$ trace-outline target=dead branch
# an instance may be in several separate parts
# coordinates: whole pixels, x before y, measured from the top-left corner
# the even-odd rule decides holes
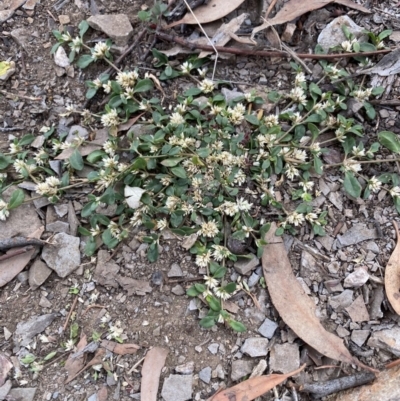
[[[26,128],[23,127],[3,127],[5,128],[0,127],[0,132],[8,132],[22,130]]]
[[[73,311],[74,310],[79,297],[77,295],[74,300],[72,305],[68,314],[62,330],[62,332],[66,332],[65,331],[68,325],[68,323]]]
[[[0,261],[6,260],[18,255],[21,254],[25,253],[33,249],[33,246],[30,245],[25,247],[11,251],[8,253],[1,256],[0,257]]]
[[[48,242],[44,241],[43,241],[39,239],[31,238],[19,237],[15,237],[13,238],[8,238],[0,240],[0,251],[4,252],[5,251],[12,248],[19,247],[24,247],[30,245],[42,246]]]
[[[330,60],[344,58],[350,58],[360,56],[370,56],[390,53],[393,49],[387,49],[383,50],[380,50],[369,52],[347,53],[335,54],[318,54],[296,53],[296,56],[301,59]],[[232,48],[220,46],[215,46],[215,49],[219,52],[240,55],[260,56],[269,57],[288,57],[287,52],[279,51],[256,50],[250,49],[246,49]],[[154,32],[161,39],[169,42],[173,42],[193,50],[204,50],[213,52],[214,50],[212,46],[194,43],[174,35],[170,35],[164,32]]]
[[[299,391],[311,393],[315,396],[320,397],[324,397],[331,394],[347,389],[355,387],[369,383],[373,381],[376,377],[374,373],[370,372],[361,373],[332,380],[324,382],[316,383],[311,383],[300,386]]]

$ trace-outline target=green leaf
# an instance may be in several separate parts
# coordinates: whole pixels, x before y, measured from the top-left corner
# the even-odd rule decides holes
[[[19,145],[24,146],[31,144],[35,139],[35,136],[31,134],[30,134],[23,137],[18,141]]]
[[[44,361],[47,361],[51,359],[55,356],[57,355],[57,351],[54,351],[48,354],[44,357]]]
[[[150,79],[142,79],[144,80],[139,80],[134,89],[134,93],[139,93],[149,91],[153,89],[154,87],[153,81]]]
[[[21,359],[21,361],[23,364],[27,364],[28,365],[35,361],[36,357],[32,354],[28,353],[30,354],[25,355],[25,357]]]
[[[320,158],[316,156],[314,158],[314,168],[316,173],[320,175],[323,173],[323,164]]]
[[[146,22],[150,21],[151,13],[148,11],[139,11],[138,16],[138,17],[141,21]]]
[[[82,208],[81,212],[81,216],[84,217],[89,217],[96,209],[99,204],[98,202],[89,202]]]
[[[236,283],[233,282],[228,284],[221,288],[225,291],[225,292],[229,294],[233,293],[236,289]]]
[[[260,122],[257,117],[258,116],[252,115],[246,115],[245,117],[246,121],[247,121],[253,125],[258,126],[259,126]]]
[[[282,236],[284,232],[284,228],[283,227],[279,227],[275,232],[275,235],[278,236]]]
[[[84,165],[83,159],[81,154],[79,153],[78,149],[75,149],[69,159],[71,167],[74,169],[79,171],[83,169]]]
[[[309,86],[309,88],[310,92],[321,96],[322,94],[321,90],[315,83],[311,83]]]
[[[216,279],[220,279],[224,277],[226,273],[227,269],[224,267],[220,266],[213,274],[213,277]]]
[[[13,163],[13,161],[11,157],[9,156],[3,155],[5,154],[0,153],[0,170],[6,169],[9,165]]]
[[[354,175],[353,173],[347,171],[346,173],[345,171],[345,178],[343,183],[346,191],[348,193],[352,196],[356,198],[360,198],[362,188],[361,185]]]
[[[173,167],[175,168],[171,168],[171,172],[176,176],[180,178],[186,179],[187,177],[185,169],[182,167]]]
[[[77,62],[77,66],[81,69],[83,69],[89,66],[94,60],[91,55],[81,55]]]
[[[54,54],[61,45],[61,43],[59,42],[55,44],[54,44],[51,49],[50,54]]]
[[[362,42],[361,44],[360,42],[360,51],[363,52],[373,52],[377,50],[375,46],[372,44],[366,42]]]
[[[191,88],[185,91],[183,95],[186,97],[192,96],[196,96],[203,92],[202,91],[200,88],[194,87],[195,88]]]
[[[79,36],[82,38],[85,33],[86,33],[89,28],[89,25],[87,21],[86,20],[82,20],[79,24],[78,26],[79,30]]]
[[[152,50],[153,57],[159,61],[153,65],[156,66],[154,67],[158,68],[168,63],[168,57],[163,53],[154,48]]]
[[[364,103],[364,107],[366,111],[367,116],[372,120],[375,119],[376,115],[376,112],[374,108],[370,103],[366,102]]]
[[[219,312],[221,309],[221,304],[220,300],[213,296],[207,296],[207,298],[206,299],[210,307],[213,311]]]
[[[194,285],[191,287],[186,291],[186,295],[187,295],[191,297],[195,297],[199,295],[201,293],[199,292],[198,292]]]
[[[8,203],[8,209],[14,209],[19,206],[24,202],[25,196],[24,191],[20,189],[16,189],[12,194],[10,199]]]
[[[132,165],[132,168],[136,170],[141,170],[146,169],[147,164],[145,159],[140,157],[136,159],[135,160]]]
[[[91,232],[87,229],[82,226],[81,225],[78,229],[78,231],[81,235],[86,236],[91,236]]]
[[[149,261],[149,262],[153,263],[153,262],[157,261],[159,255],[158,248],[158,243],[155,242],[150,245],[147,253],[147,257]]]
[[[102,150],[96,150],[92,152],[86,157],[87,162],[92,163],[92,164],[97,162],[100,161],[106,157],[107,157],[107,153]]]
[[[397,135],[390,131],[383,131],[379,133],[378,134],[378,138],[380,143],[388,149],[396,153],[400,153],[400,143],[399,139]]]
[[[91,99],[95,96],[97,92],[97,88],[89,88],[86,93],[85,95],[86,99]]]
[[[244,332],[248,329],[242,323],[235,320],[228,320],[228,324],[234,331],[239,332]]]
[[[180,163],[184,158],[170,158],[172,159],[167,159],[163,160],[160,164],[161,164],[167,167],[173,167]]]
[[[215,318],[211,316],[207,316],[202,319],[201,319],[199,323],[201,327],[206,328],[210,328],[214,326],[215,324]]]
[[[111,233],[110,229],[106,229],[103,233],[102,235],[102,239],[105,245],[110,249],[115,247],[119,242],[119,240],[111,235]]]
[[[95,238],[91,237],[89,237],[89,239],[86,244],[85,247],[85,255],[88,256],[92,256],[96,250],[96,242]]]
[[[78,337],[79,329],[79,324],[76,322],[74,322],[70,327],[70,339],[74,339]]]
[[[380,33],[379,34],[378,36],[379,40],[382,40],[387,37],[391,35],[393,31],[389,29],[390,30],[385,30]]]

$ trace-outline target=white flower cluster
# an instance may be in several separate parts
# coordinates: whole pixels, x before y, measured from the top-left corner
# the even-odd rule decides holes
[[[111,49],[110,48],[105,42],[98,42],[94,47],[94,48],[92,51],[92,58],[95,60],[101,59],[105,57],[107,52]]]
[[[297,86],[291,90],[288,96],[292,101],[298,103],[302,105],[305,105],[306,103],[306,96],[304,91],[302,87]]]
[[[215,86],[212,80],[205,78],[199,85],[199,87],[202,91],[204,93],[210,93],[214,90]]]
[[[103,114],[101,117],[101,123],[102,123],[104,127],[114,127],[118,125],[119,125],[120,122],[117,111],[116,109],[112,109],[107,113]]]
[[[119,72],[117,75],[116,79],[117,83],[121,85],[122,88],[126,89],[133,88],[139,76],[137,71],[129,71],[127,72]]]
[[[59,186],[61,183],[59,179],[53,176],[49,177],[47,177],[45,181],[41,183],[38,183],[35,188],[35,192],[39,194],[39,195],[48,196],[52,196],[57,195],[57,194],[59,190]]]
[[[230,122],[234,125],[238,125],[243,121],[245,112],[246,112],[245,106],[241,103],[238,103],[235,107],[231,108],[232,107],[228,107],[227,111],[228,113],[228,118]]]
[[[359,89],[353,92],[353,95],[355,99],[361,102],[368,100],[372,93],[372,89],[370,88],[364,90],[360,89]]]
[[[0,199],[0,219],[1,221],[5,221],[9,215],[8,204],[4,200]]]

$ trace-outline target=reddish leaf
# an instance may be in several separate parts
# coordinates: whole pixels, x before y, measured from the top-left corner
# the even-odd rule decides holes
[[[155,347],[148,352],[145,358],[142,369],[141,396],[141,401],[157,401],[157,396],[161,371],[164,365],[168,352],[168,350],[160,347]]]
[[[394,220],[393,223],[397,236],[397,244],[395,248],[392,253],[385,270],[385,288],[388,299],[395,312],[400,315],[400,236],[397,224]]]
[[[115,342],[107,340],[103,340],[101,343],[101,346],[106,349],[110,351],[119,355],[135,354],[139,348],[141,347],[135,344],[122,344]]]

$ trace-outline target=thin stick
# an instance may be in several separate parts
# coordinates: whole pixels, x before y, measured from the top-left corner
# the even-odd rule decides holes
[[[81,316],[84,316],[90,309],[95,308],[102,308],[106,309],[108,307],[106,306],[105,306],[97,304],[92,304],[94,305],[89,305],[86,309],[82,314]]]
[[[136,363],[132,366],[132,368],[126,373],[131,374],[134,370],[135,372],[136,367],[137,367],[144,361],[145,357],[144,357],[141,359]]]
[[[23,254],[33,249],[33,246],[26,246],[26,247],[18,249],[13,250],[8,253],[1,256],[0,257],[0,261],[3,261],[11,258],[20,254]]]
[[[360,56],[370,56],[390,53],[393,49],[386,49],[384,50],[380,50],[369,52],[350,53],[332,54],[318,54],[296,53],[297,57],[303,59],[326,60],[331,60],[341,58],[350,58]],[[227,53],[241,55],[266,56],[267,57],[286,57],[288,56],[286,52],[278,51],[267,51],[263,50],[259,51],[251,49],[242,49],[219,46],[214,46],[217,51],[221,53]],[[215,49],[208,45],[204,45],[193,43],[179,37],[167,34],[163,32],[156,32],[156,35],[165,40],[170,42],[174,42],[191,49],[195,49],[212,51]]]
[[[1,128],[0,126],[0,132],[8,132],[22,130],[26,128],[23,127],[7,127]]]
[[[63,333],[66,330],[69,320],[75,307],[78,300],[78,296],[76,296],[71,307],[67,317],[64,325],[62,331]]]
[[[8,96],[16,97],[28,100],[37,101],[41,101],[42,99],[43,98],[35,97],[37,98],[33,97],[26,96],[19,94],[14,94],[10,92],[8,92],[4,90],[0,90],[0,94],[1,93],[4,95],[10,97]]]
[[[276,4],[277,2],[277,0],[272,0],[272,1],[269,6],[265,14],[265,19],[268,19],[270,13]]]

